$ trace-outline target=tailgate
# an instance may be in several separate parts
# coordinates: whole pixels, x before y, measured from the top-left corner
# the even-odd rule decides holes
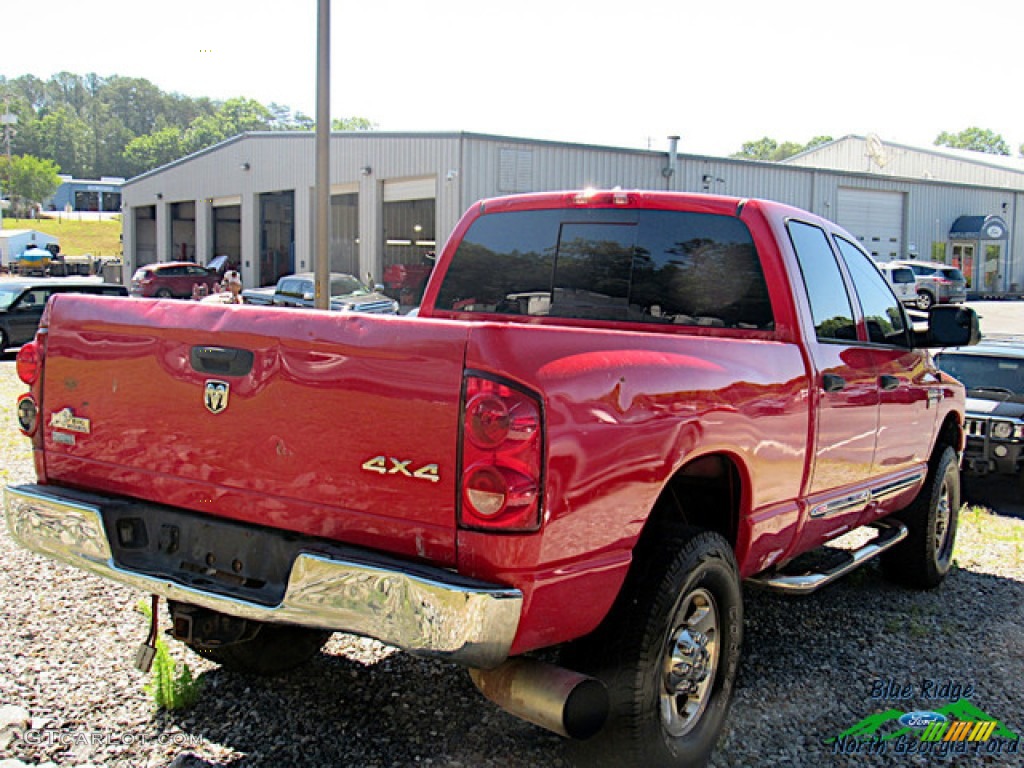
[[[448,564],[454,564],[457,429],[466,329],[462,323],[318,311],[209,305],[201,303],[60,296],[51,302],[42,401],[47,482],[116,493],[202,512]]]

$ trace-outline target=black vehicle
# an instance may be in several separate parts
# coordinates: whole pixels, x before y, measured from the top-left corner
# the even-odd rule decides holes
[[[971,475],[982,476],[992,473],[1019,475],[1024,455],[1024,338],[986,338],[978,346],[945,350],[935,356],[936,362],[940,369],[960,380],[967,388],[966,425],[967,444],[962,464],[964,471]]]
[[[127,296],[127,290],[124,286],[100,282],[94,279],[39,278],[0,279],[0,354],[12,347],[19,347],[34,337],[47,300],[55,293],[88,293],[119,296]]]

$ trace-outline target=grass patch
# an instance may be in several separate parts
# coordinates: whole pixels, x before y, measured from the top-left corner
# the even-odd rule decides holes
[[[984,552],[988,563],[1001,563],[1012,569],[1018,569],[1024,565],[1024,521],[995,514],[984,506],[965,505],[960,511],[954,563],[960,568],[972,568],[978,564],[978,557],[973,553]]]
[[[64,219],[13,219],[4,217],[2,224],[4,230],[21,229],[32,229],[57,238],[63,254],[74,256],[89,254],[96,256],[113,257],[121,255],[122,248],[121,243],[122,224],[120,219],[101,221]]]

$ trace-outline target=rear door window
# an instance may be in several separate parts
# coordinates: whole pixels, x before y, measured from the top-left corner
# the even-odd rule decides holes
[[[760,261],[746,226],[735,217],[695,212],[603,209],[553,210],[492,213],[478,218],[463,238],[442,283],[436,306],[441,310],[649,323],[771,330],[775,322]]]
[[[900,267],[902,268],[895,268],[891,270],[891,279],[894,284],[914,284],[916,281],[912,270]]]
[[[840,268],[825,232],[821,228],[792,219],[787,225],[800,268],[811,311],[817,338],[824,341],[850,341],[858,339],[852,306]]]

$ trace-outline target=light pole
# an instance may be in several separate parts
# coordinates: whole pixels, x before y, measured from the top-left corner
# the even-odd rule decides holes
[[[329,157],[331,125],[330,120],[330,0],[318,0],[317,53],[317,92],[315,146],[315,249],[313,258],[314,268],[314,307],[321,309],[330,309],[329,201],[330,183],[330,164]]]
[[[0,118],[0,124],[3,130],[3,136],[6,147],[6,156],[7,160],[6,171],[6,181],[5,190],[6,194],[11,195],[11,181],[12,167],[11,140],[15,132],[13,126],[17,124],[17,116],[9,112],[9,97],[5,96],[4,111]],[[0,206],[0,219],[2,219],[2,210],[3,206]]]

